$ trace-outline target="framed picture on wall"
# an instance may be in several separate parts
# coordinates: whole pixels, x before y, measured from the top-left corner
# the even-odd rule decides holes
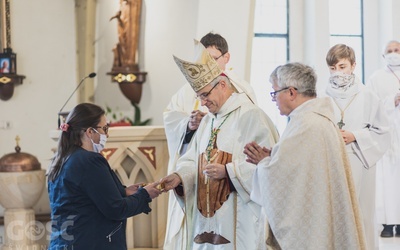
[[[10,73],[10,58],[1,58],[0,61],[0,73],[6,74],[4,73]]]
[[[16,54],[12,52],[11,48],[5,48],[3,52],[4,53],[0,53],[0,73],[3,74],[16,74]]]

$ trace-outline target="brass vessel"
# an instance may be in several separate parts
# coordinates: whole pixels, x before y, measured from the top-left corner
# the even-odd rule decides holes
[[[21,152],[21,149],[19,145],[19,138],[17,135],[16,139],[17,145],[15,148],[16,153],[11,153],[7,154],[0,158],[0,172],[17,172],[30,171],[39,170],[41,169],[41,165],[37,158],[29,153]]]

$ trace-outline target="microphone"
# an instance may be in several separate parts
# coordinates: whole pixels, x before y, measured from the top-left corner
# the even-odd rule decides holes
[[[61,123],[61,117],[63,117],[64,118],[66,114],[63,114],[62,111],[63,109],[69,101],[73,95],[79,88],[87,78],[94,78],[96,75],[97,74],[93,72],[88,75],[82,78],[78,85],[72,93],[64,104],[61,108],[58,114],[58,128],[60,127]]]

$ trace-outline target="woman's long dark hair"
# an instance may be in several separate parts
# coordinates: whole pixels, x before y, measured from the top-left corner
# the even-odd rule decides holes
[[[92,127],[96,127],[100,121],[105,112],[102,108],[96,105],[89,103],[83,103],[76,106],[69,114],[66,120],[66,128],[62,132],[58,141],[58,145],[56,154],[53,158],[49,168],[48,177],[49,181],[54,181],[57,177],[61,171],[62,167],[68,158],[71,154],[82,146],[82,140],[81,138],[86,129]]]

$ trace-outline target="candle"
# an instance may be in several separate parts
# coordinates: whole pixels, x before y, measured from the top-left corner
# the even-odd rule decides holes
[[[199,100],[197,99],[196,98],[193,110],[198,110],[199,106]]]

